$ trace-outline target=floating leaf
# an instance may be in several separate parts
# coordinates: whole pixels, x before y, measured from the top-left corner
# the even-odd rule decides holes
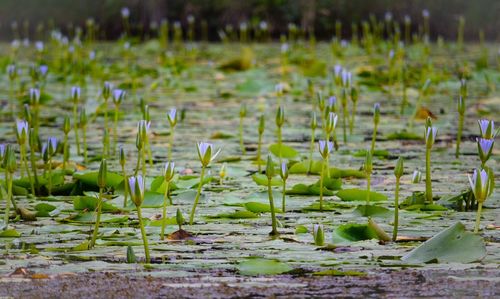
[[[244,204],[244,205],[247,210],[254,213],[266,213],[271,212],[271,208],[269,204],[262,203],[258,202],[248,202]],[[281,213],[281,210],[275,207],[275,212],[277,213]]]
[[[292,185],[292,189],[286,190],[286,194],[293,195],[318,195],[320,194],[320,190],[319,185],[314,184],[310,185],[301,184],[297,184],[293,186]],[[330,190],[329,190],[325,187],[323,187],[323,195],[328,196],[332,196],[334,193]]]
[[[373,154],[372,155],[376,157],[386,158],[391,156],[391,154],[389,151],[385,150],[374,150]],[[367,153],[367,150],[363,149],[358,151],[357,151],[352,155],[355,157],[365,157]]]
[[[344,189],[337,192],[336,195],[338,197],[342,200],[345,201],[366,201],[368,191],[366,190],[354,188],[352,189]],[[387,200],[387,196],[383,195],[383,194],[372,191],[370,191],[370,201],[385,201]]]
[[[367,240],[374,239],[378,239],[377,233],[371,228],[366,224],[349,223],[341,225],[334,231],[333,238],[333,243],[341,243],[347,241],[351,241],[351,242]]]
[[[87,223],[95,223],[96,217],[96,213],[92,212],[85,212],[77,214],[76,214],[60,220],[62,222],[66,222]],[[101,222],[104,223],[122,223],[128,221],[128,216],[115,216],[107,214],[102,214],[101,217]]]
[[[296,226],[295,230],[295,234],[304,234],[309,232],[308,228],[306,226],[302,225],[297,225],[299,226]]]
[[[250,211],[243,210],[239,210],[231,213],[222,213],[214,216],[210,216],[207,218],[218,219],[222,218],[233,219],[250,219],[257,218],[260,216]]]
[[[75,196],[73,202],[73,206],[75,210],[87,210],[92,211],[96,210],[98,202],[98,198],[87,196]],[[104,201],[102,205],[102,210],[108,212],[116,212],[120,210],[119,208],[105,201]]]
[[[95,189],[98,189],[97,182],[98,175],[98,171],[92,171],[90,172],[82,173],[78,173],[78,172],[73,174],[73,177],[78,180],[85,185],[89,187],[91,187]],[[106,176],[106,185],[114,188],[117,189],[123,181],[123,177],[120,175],[115,173],[109,172],[108,172]]]
[[[264,186],[268,186],[268,179],[266,175],[262,174],[255,174],[251,176],[253,177],[252,178],[257,185]],[[283,182],[281,178],[277,177],[273,177],[271,181],[271,186],[282,186]]]
[[[5,229],[7,230],[0,231],[0,237],[3,238],[19,237],[22,235],[19,232],[14,229]]]
[[[49,213],[56,209],[56,206],[50,204],[44,203],[39,203],[34,207],[37,212],[36,211],[36,216],[39,217],[50,217],[51,215]]]
[[[383,207],[372,205],[361,205],[356,207],[356,208],[353,212],[354,215],[366,217],[388,217],[392,215],[392,211],[388,209]]]
[[[431,262],[446,263],[450,263],[454,262],[461,263],[470,263],[482,259],[486,254],[485,244],[483,238],[478,235],[466,231],[465,227],[462,223],[458,222],[440,232],[433,237],[402,257],[402,261],[409,263],[427,263]]]
[[[275,260],[260,258],[249,258],[239,262],[237,268],[242,275],[248,275],[252,276],[259,275],[273,275],[285,273],[294,269],[286,263]]]
[[[269,151],[274,155],[277,157],[280,157],[284,159],[292,159],[298,156],[299,152],[293,148],[284,144],[281,144],[281,152],[279,144],[273,144],[269,146]]]

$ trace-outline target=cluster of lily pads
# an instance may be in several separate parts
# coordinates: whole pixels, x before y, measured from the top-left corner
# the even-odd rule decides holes
[[[17,140],[8,140],[0,146],[0,161],[6,176],[1,188],[4,207],[3,231],[9,230],[11,221],[32,220],[28,209],[17,204],[15,195],[25,195],[33,198],[80,194],[84,191],[73,186],[71,190],[65,190],[68,175],[82,178],[82,174],[73,171],[100,160],[99,170],[86,177],[96,185],[95,223],[87,249],[93,249],[99,236],[103,207],[108,199],[115,195],[117,184],[111,182],[110,176],[120,173],[123,178],[123,208],[129,207],[128,198],[135,205],[147,262],[151,261],[148,245],[148,238],[141,210],[147,190],[146,180],[156,166],[150,141],[151,127],[150,107],[140,95],[140,77],[115,87],[112,78],[104,80],[94,48],[95,24],[88,21],[86,36],[80,30],[72,41],[58,31],[53,31],[48,42],[36,42],[34,52],[31,47],[22,48],[18,40],[11,43],[11,55],[5,68],[9,84],[9,109],[4,115],[10,119]],[[299,186],[306,189],[305,193],[319,196],[318,212],[326,213],[325,202],[331,200],[332,191],[340,189],[341,177],[355,176],[366,179],[367,190],[357,190],[353,196],[363,198],[367,203],[358,207],[364,216],[370,217],[371,201],[375,193],[370,190],[374,157],[384,156],[384,151],[377,149],[377,130],[384,113],[384,101],[373,106],[373,126],[370,147],[359,152],[365,159],[361,169],[339,176],[340,169],[331,167],[332,156],[350,141],[356,126],[367,126],[356,121],[359,98],[364,95],[359,81],[370,79],[354,73],[348,67],[337,64],[327,67],[321,83],[308,81],[302,101],[310,103],[310,134],[306,139],[310,144],[306,159],[297,160],[298,152],[283,140],[283,131],[291,120],[286,119],[286,95],[290,90],[289,64],[293,57],[293,48],[306,45],[313,53],[315,42],[313,35],[306,44],[303,29],[290,25],[288,35],[282,37],[280,64],[282,80],[275,88],[275,107],[276,143],[271,145],[264,160],[263,137],[268,119],[264,113],[258,116],[255,129],[258,133],[256,155],[251,157],[255,166],[251,171],[257,184],[267,187],[271,220],[271,236],[280,235],[277,213],[286,213],[286,199],[288,194],[300,194],[299,187],[287,190],[287,180],[291,174],[302,173],[320,176],[318,183],[311,186]],[[408,129],[412,130],[418,120],[426,121],[422,133],[425,149],[425,191],[423,204],[431,207],[435,205],[432,184],[431,151],[438,137],[438,128],[432,124],[434,115],[422,104],[427,100],[433,80],[428,12],[423,12],[423,33],[410,36],[411,20],[405,17],[403,40],[400,26],[392,17],[383,21],[372,20],[362,23],[363,38],[354,35],[350,42],[370,56],[387,50],[388,70],[386,75],[387,93],[393,97],[397,90],[401,94],[400,119],[407,122]],[[469,177],[470,195],[467,204],[470,209],[478,208],[474,233],[479,232],[483,204],[494,191],[494,170],[486,165],[493,152],[494,140],[498,133],[493,120],[480,119],[477,146],[479,161],[478,166]],[[169,127],[166,153],[154,153],[164,161],[161,179],[155,179],[155,185],[162,186],[163,197],[160,240],[167,238],[166,227],[169,222],[167,209],[172,203],[172,190],[178,177],[174,152],[177,143],[183,142],[182,136],[174,140],[175,129],[186,111],[173,108],[165,113],[165,122]],[[55,116],[63,119],[60,136],[48,135],[40,120],[41,114],[51,115],[47,91],[49,73],[64,83],[71,82],[67,115]],[[137,159],[131,172],[127,166],[127,154],[124,147],[119,145],[121,113],[128,113],[121,106],[130,99],[139,100],[142,117],[136,128],[136,141]],[[190,226],[194,226],[197,208],[205,185],[222,150],[207,142],[199,142],[192,147],[197,153],[201,167],[188,222]],[[467,74],[464,70],[460,75],[457,105],[458,123],[455,157],[461,157],[460,147],[467,110]],[[394,168],[395,186],[392,242],[398,239],[400,181],[405,174],[403,157],[399,157]],[[135,41],[131,35],[128,10],[122,10],[124,35],[120,42],[123,46],[121,56],[130,71],[134,69],[131,46]],[[168,22],[161,24],[158,37],[163,49],[179,49],[184,45],[181,26],[174,22],[172,47],[170,41]],[[93,114],[86,114],[83,95],[87,80],[100,83],[99,106]],[[239,108],[238,142],[242,157],[248,157],[246,144],[250,141],[245,136],[245,120],[249,117],[248,104],[242,104]],[[418,74],[410,74],[407,49],[410,43],[421,48],[421,59],[429,64]],[[87,128],[88,123],[102,124],[102,145],[87,143]],[[335,58],[340,62],[348,42],[340,39],[341,28],[336,28],[336,37],[330,44]],[[252,64],[244,49],[242,57],[221,66],[221,69],[248,69]],[[173,51],[162,51],[159,59],[175,73],[181,70]],[[312,229],[314,243],[322,247],[325,242],[323,224],[317,222]],[[406,94],[408,85],[423,81],[414,104]],[[190,19],[184,51],[192,52],[194,19]],[[272,188],[278,184],[282,189],[281,210],[275,205]],[[251,31],[243,24],[240,28],[240,43],[249,43]],[[227,28],[219,33],[224,43],[230,43],[234,32]],[[219,172],[221,186],[227,176],[227,163],[222,163]],[[180,230],[184,220],[181,209],[177,209],[175,220]],[[108,160],[118,162],[120,170],[108,171]],[[411,180],[417,184],[423,175],[416,169]],[[20,62],[24,56],[34,61],[26,68]],[[259,32],[260,38],[269,35],[263,26]],[[458,50],[463,48],[463,33],[457,43]],[[407,108],[412,106],[416,109],[408,116]],[[339,125],[342,129],[341,139],[336,131]],[[380,228],[372,220],[371,225],[380,232]],[[322,160],[313,160],[318,153]],[[110,98],[114,109],[109,110]],[[113,118],[111,128],[109,119],[110,114]],[[89,157],[89,147],[94,149]]]

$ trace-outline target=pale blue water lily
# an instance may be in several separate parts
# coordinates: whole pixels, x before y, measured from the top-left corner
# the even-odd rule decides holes
[[[171,127],[175,127],[177,123],[177,109],[175,108],[171,108],[168,114],[167,113],[167,118]]]
[[[329,96],[328,105],[331,109],[332,108],[336,106],[337,100],[336,96],[331,96],[330,98]]]
[[[102,94],[103,97],[106,101],[111,95],[111,91],[113,87],[113,85],[109,82],[105,81],[103,85]]]
[[[483,164],[488,160],[492,152],[493,147],[494,143],[494,139],[477,138],[476,141],[477,141],[478,151],[479,157]]]
[[[126,92],[124,90],[120,89],[114,89],[112,95],[113,102],[117,105],[121,103],[124,99],[126,95]]]
[[[49,137],[47,141],[48,153],[51,156],[55,154],[57,147],[58,143],[58,139],[57,138],[52,136],[53,137]]]
[[[416,184],[420,183],[422,178],[422,174],[421,171],[417,170],[416,169],[413,173],[412,178],[412,183]]]
[[[28,134],[29,126],[28,122],[25,120],[18,120],[16,123],[16,133],[18,140],[21,144],[24,144],[27,134]]]
[[[198,144],[197,142],[197,150],[200,161],[204,167],[208,166],[210,162],[214,160],[218,155],[220,153],[221,149],[220,149],[212,155],[212,152],[214,152],[214,146],[210,143],[203,142],[199,142]]]
[[[173,162],[166,162],[164,168],[164,176],[166,181],[171,181],[175,174],[175,163]]]
[[[336,127],[338,119],[338,115],[336,113],[332,112],[330,112],[327,119],[326,118],[325,130],[326,132],[331,133]]]
[[[81,93],[81,91],[80,87],[76,86],[73,86],[71,89],[71,97],[73,101],[79,101]]]
[[[128,18],[130,15],[130,11],[128,7],[123,7],[121,10],[121,16],[124,18]]]
[[[46,65],[40,65],[39,70],[40,73],[42,77],[46,77],[46,76],[48,73],[48,66]]]
[[[280,177],[284,180],[286,180],[288,178],[289,174],[288,166],[286,161],[282,161],[280,169]]]
[[[480,136],[485,139],[493,139],[497,136],[495,135],[499,132],[495,132],[495,125],[493,120],[482,119],[478,121],[480,132]]]
[[[38,104],[40,99],[40,90],[37,88],[30,88],[29,93],[30,99],[30,103],[34,105]]]
[[[475,197],[478,202],[483,202],[488,196],[490,194],[491,182],[489,175],[487,171],[483,169],[479,170],[480,169],[475,169],[472,176],[468,175],[469,182],[472,190]]]
[[[136,175],[138,176],[132,176],[128,178],[128,185],[130,192],[131,198],[134,203],[137,207],[141,206],[144,199],[145,189],[145,183],[142,176],[140,175]]]
[[[324,140],[320,140],[318,141],[319,151],[323,158],[327,159],[326,158],[332,150],[333,148],[333,142],[328,141]]]

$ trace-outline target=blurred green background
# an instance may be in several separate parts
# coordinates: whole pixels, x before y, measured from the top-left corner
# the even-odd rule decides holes
[[[118,37],[122,29],[122,21],[120,15],[120,8],[125,6],[130,9],[132,23],[136,33],[146,33],[152,22],[158,23],[165,18],[171,22],[180,21],[185,27],[187,15],[192,15],[196,18],[197,30],[197,37],[200,38],[200,20],[207,20],[211,40],[217,39],[216,30],[230,23],[237,28],[240,22],[245,21],[255,25],[262,21],[267,21],[273,37],[278,37],[280,32],[285,32],[290,22],[313,29],[319,39],[330,39],[334,31],[335,20],[340,20],[343,24],[343,38],[350,35],[351,22],[360,22],[372,14],[382,19],[387,11],[391,12],[395,20],[402,22],[404,15],[411,16],[415,31],[422,20],[422,9],[428,9],[430,13],[430,25],[432,37],[442,36],[446,39],[455,39],[459,17],[464,16],[466,20],[465,35],[466,40],[477,40],[479,30],[483,29],[487,40],[496,41],[500,40],[500,0],[494,0],[328,0],[247,0],[243,1],[229,0],[75,0],[0,0],[0,29],[1,39],[8,40],[13,38],[12,25],[17,23],[18,30],[23,38],[28,32],[32,40],[39,37],[35,35],[37,27],[45,29],[56,27],[67,33],[73,32],[76,27],[84,27],[85,21],[91,17],[98,23],[101,32],[99,37],[109,39]]]

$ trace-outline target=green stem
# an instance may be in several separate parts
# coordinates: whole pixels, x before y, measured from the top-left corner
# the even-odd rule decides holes
[[[21,147],[21,161],[24,165],[25,170],[27,174],[30,183],[31,191],[32,195],[35,196],[35,185],[29,169],[28,161],[26,157],[26,149],[25,144],[22,144]]]
[[[373,154],[375,149],[375,145],[377,133],[378,126],[376,123],[374,126],[373,135],[372,133],[371,149],[372,154]]]
[[[399,214],[399,194],[400,182],[400,178],[398,177],[396,178],[395,195],[395,202],[394,219],[394,223],[392,240],[395,241],[396,241],[398,232]]]
[[[87,145],[86,132],[86,126],[84,126],[82,127],[83,147],[84,163],[87,163],[88,161]],[[106,148],[106,156],[108,152]]]
[[[456,150],[455,157],[458,158],[459,158],[460,152],[460,147],[462,135],[464,119],[464,115],[463,114],[459,114],[459,120],[457,136],[456,146]]]
[[[343,140],[345,145],[347,142],[347,126],[346,122],[347,114],[347,105],[343,105]]]
[[[281,126],[278,126],[277,130],[278,140],[278,144],[279,162],[281,166],[282,158],[282,133]]]
[[[326,161],[323,161],[321,168],[320,179],[320,191],[319,189],[320,195],[320,211],[323,212],[323,190],[324,172],[324,165]]]
[[[204,176],[205,170],[205,166],[202,166],[200,177],[200,181],[197,189],[197,193],[195,198],[192,210],[190,216],[190,225],[193,225],[195,211],[201,194]]]
[[[407,91],[406,84],[403,84],[403,93],[401,105],[400,111],[400,115],[403,115],[405,110],[405,108],[407,104]]]
[[[166,212],[167,203],[169,188],[169,181],[166,181],[166,187],[164,195],[162,220],[161,235],[160,233],[161,240],[164,240],[164,235],[167,219],[167,210]]]
[[[479,231],[480,223],[481,214],[482,210],[482,202],[478,202],[478,206],[476,215],[476,219],[474,232],[476,235]]]
[[[310,146],[309,161],[308,174],[310,174],[312,169],[313,163],[313,155],[315,139],[315,131],[316,130],[312,129],[311,140]]]
[[[367,188],[366,203],[367,207],[370,203],[370,198],[371,182],[371,174],[368,173],[367,176]]]
[[[349,128],[350,135],[352,135],[354,127],[356,113],[357,107],[357,102],[353,102],[353,107],[352,114],[350,119]]]
[[[39,183],[37,172],[36,160],[35,153],[35,149],[30,147],[30,153],[31,167],[33,171],[33,172],[34,179],[35,183],[37,189],[39,185],[38,181]],[[39,191],[34,189],[33,190],[33,195],[37,195],[35,194]]]
[[[142,175],[145,180],[146,176],[146,149],[143,147],[141,151],[142,169]]]
[[[431,150],[432,149],[428,148],[426,150],[426,197],[427,201],[431,204],[433,204],[432,186],[431,179],[431,168],[430,164],[431,154]]]
[[[7,185],[8,192],[6,200],[6,206],[4,219],[4,223],[5,229],[7,229],[9,221],[10,211],[10,205],[11,201],[14,205],[14,202],[12,196],[12,180],[11,176],[6,173]]]
[[[243,156],[244,155],[246,154],[246,150],[243,141],[243,119],[244,118],[240,117],[239,128],[239,136],[240,148],[242,152]]]
[[[146,263],[148,263],[149,264],[151,260],[150,258],[148,242],[146,233],[143,222],[142,218],[142,214],[141,207],[139,206],[137,206],[137,212],[139,220],[139,223],[141,231],[145,253]]]
[[[272,230],[270,234],[270,235],[275,236],[279,235],[279,233],[277,230],[277,224],[275,212],[274,208],[274,204],[272,192],[271,182],[271,178],[268,178],[268,194],[270,205],[272,221]]]
[[[105,98],[104,105],[104,125],[105,131],[109,132],[108,131],[108,104],[106,99]]]
[[[168,161],[172,161],[172,155],[174,140],[174,127],[171,126],[170,129],[170,134],[169,139],[170,139],[168,151]]]
[[[115,105],[114,117],[114,121],[113,138],[113,147],[112,152],[113,156],[114,156],[116,152],[117,136],[117,132],[118,114],[119,109],[118,105]]]
[[[141,156],[142,148],[138,153],[137,157],[136,168],[135,166],[134,176],[137,176],[139,169],[141,165]]]
[[[285,197],[286,189],[286,180],[283,180],[282,191],[282,212],[284,215],[286,208],[286,195]]]
[[[261,164],[261,154],[262,138],[262,134],[259,133],[258,141],[257,156],[257,161],[258,167],[258,171],[260,174],[262,169]]]
[[[93,248],[95,245],[98,233],[100,222],[102,210],[102,203],[103,197],[102,199],[103,193],[103,188],[99,188],[99,194],[97,206],[97,213],[96,220],[92,237],[89,247],[89,248]]]
[[[146,134],[145,140],[145,144],[147,151],[148,158],[150,167],[154,166],[153,165],[152,153],[151,146],[149,140],[149,138]]]
[[[73,106],[73,119],[75,135],[75,140],[77,148],[77,154],[79,155],[81,154],[80,147],[79,136],[78,132],[78,128],[77,109],[77,102],[75,102]]]
[[[48,163],[48,195],[51,195],[52,191],[52,162],[51,158],[49,158]]]
[[[63,152],[64,150],[63,157],[63,170],[66,169],[67,159],[67,153],[68,149],[67,145],[68,141],[68,135],[66,134],[64,134],[63,145]]]
[[[125,208],[127,206],[128,190],[128,181],[127,176],[124,165],[122,165],[122,175],[124,179],[124,202],[123,207]]]

